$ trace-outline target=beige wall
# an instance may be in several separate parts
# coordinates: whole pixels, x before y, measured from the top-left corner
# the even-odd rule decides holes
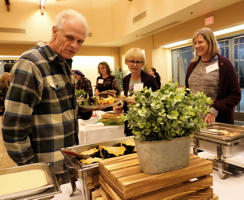
[[[164,49],[160,48],[160,46],[183,40],[190,39],[195,31],[200,28],[204,27],[204,21],[205,17],[214,16],[215,23],[207,27],[211,28],[214,31],[220,30],[226,28],[237,25],[244,24],[244,14],[243,10],[244,6],[244,1],[240,1],[242,2],[227,7],[200,17],[179,25],[165,30],[154,34],[142,39],[137,41],[121,47],[121,52],[122,54],[127,50],[132,47],[138,47],[144,49],[145,51],[147,62],[146,69],[153,67],[158,71],[162,79],[162,83],[166,82],[172,78],[171,67],[171,62],[170,49]],[[228,35],[244,33],[244,31],[240,31]],[[192,44],[189,42],[188,46]]]
[[[114,57],[114,66],[124,66],[123,56],[127,50],[133,47],[138,47],[145,50],[147,63],[146,68],[155,67],[162,77],[162,84],[171,78],[171,63],[170,50],[160,48],[160,46],[185,39],[189,39],[195,30],[204,26],[204,19],[210,16],[214,16],[215,24],[208,26],[215,31],[235,25],[244,24],[244,14],[243,10],[244,6],[244,1],[240,2],[211,13],[210,13],[174,27],[159,32],[137,40],[137,41],[131,43],[120,47],[99,47],[99,43],[95,46],[83,46],[78,53],[79,56],[110,56]],[[140,23],[150,23],[147,21],[139,22],[128,29],[124,27],[130,27],[131,17],[142,12],[145,8],[145,6],[150,8],[149,11],[155,10],[155,15],[161,11],[154,5],[149,4],[147,0],[141,0],[140,5],[138,1],[130,7],[129,1],[121,3],[121,1],[111,1],[112,6],[115,6],[123,8],[119,10],[117,9],[108,12],[106,9],[106,5],[102,5],[101,1],[97,0],[97,5],[92,5],[95,9],[102,8],[104,12],[104,16],[101,12],[92,15],[85,10],[86,6],[92,6],[85,4],[83,10],[84,15],[91,19],[91,32],[95,34],[94,38],[88,38],[87,41],[96,38],[94,42],[98,42],[110,40],[120,37],[124,34],[133,33],[133,30],[136,30]],[[0,55],[20,55],[25,50],[33,46],[29,44],[12,44],[14,41],[14,34],[7,34],[13,41],[8,44],[0,44]],[[28,12],[27,12],[22,15],[26,16],[26,19],[33,27],[40,26],[34,22],[34,18],[37,14],[32,13],[33,16],[27,20]],[[101,30],[93,30],[92,25],[96,23],[101,23],[101,26],[108,26],[107,31]],[[13,12],[15,17],[12,22],[14,27],[24,27],[26,23],[16,23],[17,14],[14,10],[10,12]],[[43,37],[48,40],[50,36],[49,28],[52,26],[50,21],[45,25],[49,31],[39,31],[44,34],[43,32],[49,36]],[[48,14],[41,16],[38,11],[38,17],[45,17],[47,21],[55,17]],[[122,19],[122,14],[124,7],[129,12],[130,17],[127,16]],[[107,24],[106,20],[111,20],[111,15],[117,15],[112,20],[113,27]],[[39,40],[42,35],[33,35],[33,40]],[[55,10],[59,11],[63,9],[61,2]],[[112,32],[111,29],[116,29],[114,35],[109,34],[106,32]],[[189,4],[193,4],[198,1],[189,1]],[[155,0],[161,5],[163,1]],[[179,8],[180,7],[175,7],[175,13]],[[174,0],[172,0],[172,4],[177,2]],[[5,23],[5,21],[1,21],[1,25]],[[237,33],[244,33],[243,30]],[[2,11],[0,7],[0,17]],[[121,26],[121,24],[125,24],[127,26]],[[156,18],[150,20],[157,20],[157,16]],[[2,37],[2,33],[0,33],[0,38]],[[48,9],[55,9],[53,8],[45,8]],[[162,12],[159,17],[162,17]],[[28,8],[32,10],[34,8]]]
[[[154,46],[160,46],[179,41],[191,38],[191,37],[196,30],[201,28],[204,27],[204,19],[211,16],[214,16],[214,24],[207,26],[210,28],[215,31],[216,31],[233,26],[237,25],[244,24],[244,14],[243,10],[244,6],[244,1],[240,1],[242,2],[227,7],[192,20],[161,32],[154,34],[153,39],[154,37]]]

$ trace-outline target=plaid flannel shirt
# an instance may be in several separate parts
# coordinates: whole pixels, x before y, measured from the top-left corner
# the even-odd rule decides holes
[[[6,107],[5,113],[3,117],[3,122],[2,131],[5,146],[10,157],[19,165],[35,162],[47,162],[53,165],[55,174],[65,172],[64,158],[60,151],[61,148],[71,146],[77,144],[78,140],[77,134],[78,130],[76,102],[75,97],[75,81],[70,69],[72,60],[66,60],[61,58],[48,46],[39,41],[35,47],[23,53],[14,66],[11,73],[11,84],[5,101]],[[91,114],[88,113],[89,117],[86,113],[84,118],[89,118]]]

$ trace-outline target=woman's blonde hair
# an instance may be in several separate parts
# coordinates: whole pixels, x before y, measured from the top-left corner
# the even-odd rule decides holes
[[[9,83],[10,73],[8,72],[4,72],[0,78],[0,86],[4,86],[8,88],[9,88]]]
[[[194,34],[192,40],[194,46],[194,44],[195,40],[198,35],[202,35],[209,45],[207,54],[210,60],[212,58],[217,54],[219,54],[219,52],[218,43],[216,37],[214,35],[213,31],[209,28],[204,28],[197,30]],[[195,54],[193,59],[192,62],[195,62],[199,60],[200,58],[200,56],[195,52],[195,48],[194,50]]]
[[[142,65],[145,66],[146,62],[145,54],[143,52],[140,48],[132,48],[128,50],[125,55],[125,59],[124,61],[126,65],[127,63],[127,61],[130,60],[138,60],[143,62]]]

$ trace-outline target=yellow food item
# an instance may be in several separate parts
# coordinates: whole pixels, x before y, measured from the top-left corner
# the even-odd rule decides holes
[[[127,140],[123,142],[121,142],[121,145],[126,144],[124,145],[131,146],[135,146],[135,142],[134,139],[130,139],[128,140]]]
[[[227,130],[219,130],[219,131],[222,135],[226,137],[230,137],[238,135],[240,135],[240,132],[230,132]]]
[[[101,158],[95,157],[93,158],[83,159],[79,160],[84,164],[90,164],[95,163],[103,159]]]
[[[117,156],[124,155],[124,153],[126,150],[127,149],[123,146],[119,147],[101,146],[101,145],[99,146],[100,152],[100,156],[103,158],[113,157]]]
[[[100,150],[96,148],[91,148],[93,149],[90,149],[86,151],[80,152],[81,154],[86,155],[87,155],[91,156],[95,154]]]
[[[0,175],[0,196],[14,193],[32,189],[39,188],[47,184],[47,178],[45,172],[42,170],[37,169],[35,170],[30,170],[19,172],[12,173]]]
[[[100,105],[108,104],[112,104],[117,102],[117,99],[116,99],[111,96],[110,96],[106,98],[101,98],[97,100],[97,104]]]

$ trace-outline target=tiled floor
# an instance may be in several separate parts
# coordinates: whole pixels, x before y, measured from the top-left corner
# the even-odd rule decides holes
[[[0,116],[0,169],[3,169],[17,166],[8,155],[6,151],[6,149],[3,142],[1,127],[2,129],[2,116]]]

